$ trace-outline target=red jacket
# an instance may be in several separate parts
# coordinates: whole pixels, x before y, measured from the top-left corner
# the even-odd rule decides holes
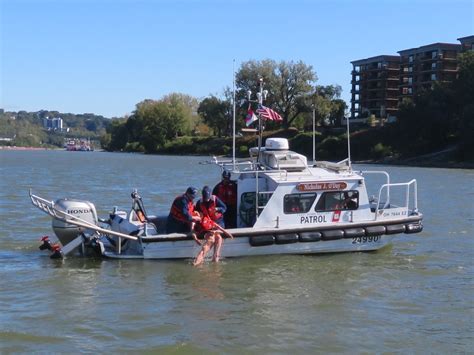
[[[226,205],[232,207],[236,207],[237,203],[237,185],[234,181],[224,182],[222,181],[216,185],[213,191],[213,194],[220,198]]]
[[[197,202],[196,206],[196,210],[202,212],[204,216],[208,216],[214,221],[219,221],[223,218],[223,214],[226,210],[226,206],[216,195],[212,195],[209,201],[206,201],[202,199]]]
[[[188,199],[185,193],[175,198],[170,211],[170,215],[176,220],[182,222],[192,222],[192,217],[194,210],[194,206],[192,200]]]

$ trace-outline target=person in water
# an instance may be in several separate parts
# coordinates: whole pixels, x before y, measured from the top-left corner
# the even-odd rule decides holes
[[[232,234],[228,232],[214,221],[212,221],[210,217],[202,214],[201,219],[196,225],[196,231],[201,238],[202,236],[205,242],[201,242],[198,238],[193,235],[193,237],[198,244],[202,246],[193,263],[194,267],[200,265],[204,260],[209,251],[214,247],[214,251],[212,261],[215,262],[219,262],[220,258],[223,241],[222,233],[231,238],[233,238]]]
[[[201,220],[200,216],[194,212],[194,207],[193,200],[196,198],[198,191],[195,187],[189,187],[184,194],[176,197],[172,204],[169,215],[167,220],[166,233],[183,233],[185,234],[193,231],[195,223]]]
[[[231,173],[224,170],[222,174],[222,181],[217,184],[214,188],[212,193],[220,199],[225,204],[227,209],[224,215],[224,220],[226,228],[236,228],[237,208],[237,183],[231,179]]]
[[[195,210],[201,213],[202,215],[207,216],[213,221],[225,229],[224,215],[226,212],[227,208],[224,202],[220,198],[215,195],[212,195],[209,186],[204,186],[202,190],[202,198],[198,201],[196,205]]]

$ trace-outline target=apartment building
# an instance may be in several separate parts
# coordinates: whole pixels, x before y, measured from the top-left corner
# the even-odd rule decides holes
[[[396,113],[398,104],[399,84],[400,60],[399,56],[389,55],[381,55],[365,59],[358,60],[351,62],[353,66],[352,74],[351,107],[351,119],[365,119],[371,115],[381,118],[388,118]]]
[[[414,48],[398,51],[400,56],[384,55],[353,61],[351,98],[351,119],[359,119],[363,121],[371,115],[385,119],[396,116],[399,103],[406,99],[410,99],[422,90],[431,89],[435,82],[451,82],[456,79],[458,70],[458,53],[474,50],[474,35],[458,38],[460,44],[444,43],[435,43]]]
[[[473,35],[471,36],[470,36],[458,38],[458,40],[461,44],[462,49],[460,50],[463,52],[470,51],[474,51],[474,35]]]
[[[43,127],[48,130],[57,130],[62,131],[63,129],[63,122],[62,118],[58,117],[51,118],[47,117],[43,119]]]
[[[451,82],[456,78],[458,67],[457,57],[462,48],[461,44],[438,43],[434,43],[424,46],[398,51],[400,55],[400,83],[399,100],[400,102],[407,98],[411,98],[420,91],[426,89],[431,89],[435,82]]]

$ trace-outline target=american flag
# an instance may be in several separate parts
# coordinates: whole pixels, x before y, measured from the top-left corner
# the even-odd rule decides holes
[[[275,111],[269,108],[262,105],[259,105],[257,112],[260,116],[261,117],[267,120],[277,121],[281,121],[283,120],[281,116]]]

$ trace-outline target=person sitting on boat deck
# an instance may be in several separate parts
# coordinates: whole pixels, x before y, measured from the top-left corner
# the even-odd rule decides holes
[[[230,179],[232,174],[228,171],[224,170],[222,174],[222,181],[217,184],[214,188],[212,193],[216,196],[223,201],[227,208],[226,213],[224,213],[224,221],[227,228],[236,228],[237,208],[237,183]]]
[[[197,203],[195,209],[196,210],[204,215],[209,217],[216,223],[225,229],[224,215],[227,209],[226,205],[220,198],[216,196],[211,194],[210,188],[208,186],[204,186],[202,190],[202,198]]]
[[[227,231],[211,219],[209,216],[202,214],[201,217],[201,221],[196,223],[196,232],[199,238],[204,238],[204,242],[202,244],[197,237],[194,238],[197,243],[202,246],[193,263],[194,267],[200,265],[204,260],[208,252],[214,247],[214,251],[212,261],[215,262],[219,262],[220,258],[223,241],[222,233],[229,237],[233,239],[233,235]]]
[[[197,195],[198,191],[195,187],[188,187],[186,191],[183,195],[176,197],[172,204],[169,215],[167,221],[166,233],[187,233],[191,232],[194,228],[194,223],[199,222],[201,218],[196,214],[194,212],[194,206],[193,201]]]

